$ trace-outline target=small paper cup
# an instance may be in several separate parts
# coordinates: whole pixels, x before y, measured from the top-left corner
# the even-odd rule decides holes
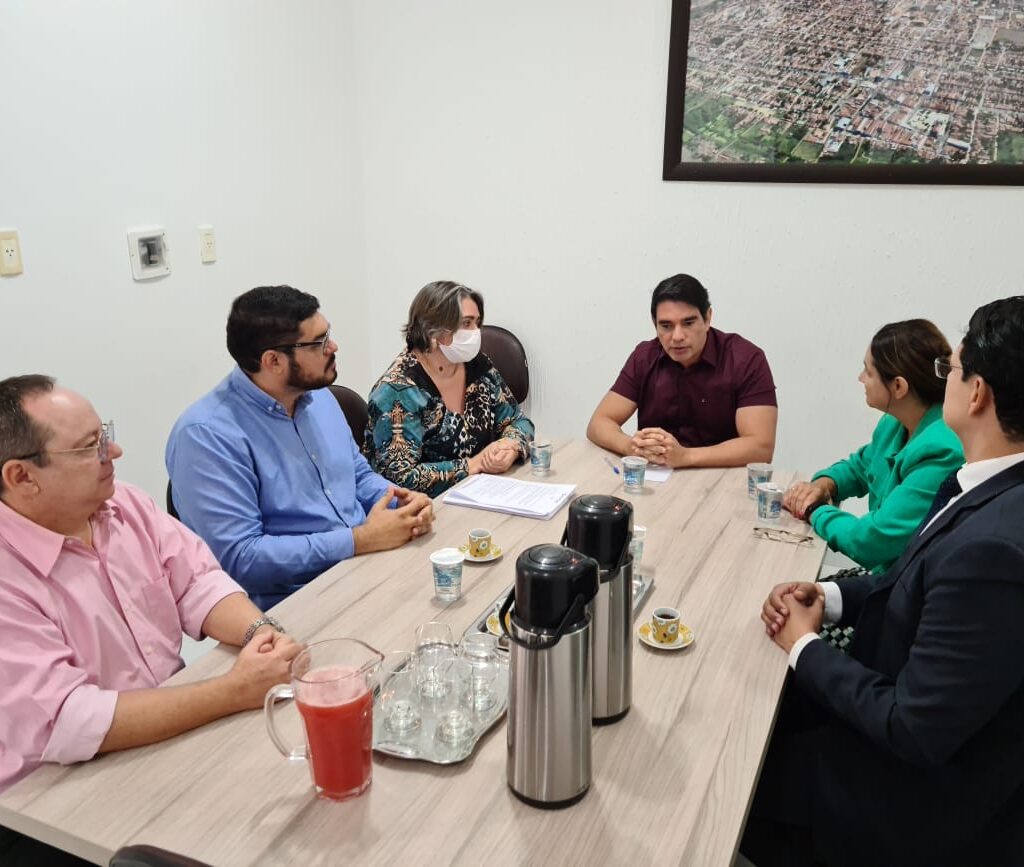
[[[756,485],[757,497],[757,511],[759,519],[769,521],[779,520],[782,508],[783,490],[772,482],[763,482]]]
[[[756,488],[758,484],[771,481],[773,473],[773,465],[765,463],[751,463],[747,465],[748,479],[747,478],[748,489],[748,497],[755,500],[757,496]]]

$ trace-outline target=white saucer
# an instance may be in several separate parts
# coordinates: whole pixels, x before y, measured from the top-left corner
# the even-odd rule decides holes
[[[659,642],[652,636],[652,626],[650,622],[642,622],[637,631],[641,642],[653,648],[661,650],[678,650],[689,646],[696,640],[692,629],[680,623],[679,632],[674,641],[666,643]]]
[[[466,556],[464,562],[469,563],[488,563],[497,560],[503,555],[503,551],[499,546],[492,544],[488,555],[483,557],[471,556],[468,552],[469,547],[467,543],[457,549]]]

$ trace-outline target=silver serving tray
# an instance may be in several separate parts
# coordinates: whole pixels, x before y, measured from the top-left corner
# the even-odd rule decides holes
[[[493,688],[497,699],[494,706],[481,715],[476,722],[472,735],[453,747],[436,738],[437,716],[436,712],[427,701],[420,706],[421,724],[416,731],[404,736],[398,736],[387,729],[379,709],[380,690],[375,690],[373,724],[373,749],[381,753],[403,759],[416,759],[444,765],[463,761],[471,755],[479,739],[499,721],[508,709],[509,671],[507,657],[499,653],[499,670]]]

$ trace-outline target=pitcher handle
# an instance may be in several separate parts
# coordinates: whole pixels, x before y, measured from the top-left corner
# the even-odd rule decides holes
[[[274,686],[267,692],[264,703],[264,713],[267,732],[277,749],[290,761],[304,761],[308,759],[308,749],[306,745],[291,749],[285,742],[278,731],[275,722],[275,705],[279,699],[295,699],[295,690],[291,684],[279,684]]]

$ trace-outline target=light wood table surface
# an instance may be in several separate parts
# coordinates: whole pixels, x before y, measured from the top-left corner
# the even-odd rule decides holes
[[[593,730],[593,785],[581,803],[563,810],[537,810],[518,801],[505,784],[506,728],[503,720],[482,738],[471,758],[457,765],[440,766],[374,754],[374,783],[364,796],[344,804],[315,799],[305,763],[288,763],[269,742],[259,710],[237,715],[160,744],[114,754],[72,767],[44,766],[0,796],[0,823],[104,865],[120,846],[137,843],[159,846],[216,865],[287,864],[659,864],[726,865],[733,862],[785,678],[786,656],[765,635],[758,613],[770,586],[785,579],[814,580],[825,550],[822,541],[800,546],[755,538],[756,507],[746,494],[746,469],[676,471],[666,483],[649,485],[641,495],[627,495],[599,449],[584,441],[557,442],[548,481],[577,484],[577,493],[608,493],[633,502],[636,522],[648,527],[643,566],[656,582],[636,623],[648,618],[655,606],[674,605],[697,636],[694,645],[682,651],[659,651],[634,643],[633,707],[623,721]],[[546,522],[445,505],[437,501],[435,532],[398,550],[355,558],[333,567],[273,610],[294,636],[306,641],[351,636],[384,650],[412,648],[414,627],[430,619],[448,621],[458,636],[514,578],[515,558],[530,545],[560,540],[567,509]],[[434,601],[428,553],[438,547],[461,544],[476,525],[490,527],[505,556],[492,563],[465,566],[462,599],[446,607]],[[218,647],[171,679],[180,684],[227,671],[235,652]],[[779,526],[805,530],[806,526],[785,515]],[[795,474],[777,472],[776,480],[785,487]],[[277,714],[298,719],[292,707]],[[528,466],[515,473],[530,480]]]

